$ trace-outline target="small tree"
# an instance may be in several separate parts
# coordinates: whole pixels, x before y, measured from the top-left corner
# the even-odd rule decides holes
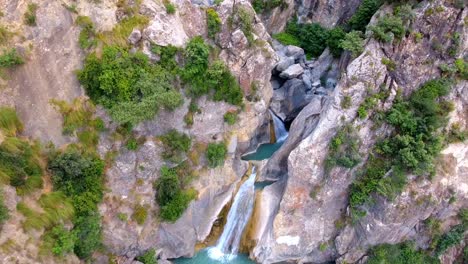
[[[225,158],[227,151],[226,145],[223,143],[217,143],[219,144],[214,143],[210,143],[208,146],[206,153],[206,156],[208,160],[208,165],[213,168],[224,165]]]
[[[362,37],[361,38],[362,33],[359,31],[352,31],[348,33],[347,33],[342,41],[341,40],[340,46],[345,50],[350,51],[353,57],[356,57],[360,55],[363,51],[364,41]]]

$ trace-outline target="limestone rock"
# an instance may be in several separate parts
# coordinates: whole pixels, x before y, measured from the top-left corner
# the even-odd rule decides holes
[[[304,71],[300,64],[294,64],[290,66],[287,69],[280,73],[279,77],[286,79],[292,79],[297,77],[301,75]]]
[[[294,57],[289,57],[281,59],[279,63],[277,64],[276,69],[277,71],[282,72],[286,70],[289,66],[293,65],[295,61]]]
[[[140,40],[142,36],[140,30],[136,29],[133,29],[133,30],[129,37],[128,38],[129,43],[133,45],[136,45]]]

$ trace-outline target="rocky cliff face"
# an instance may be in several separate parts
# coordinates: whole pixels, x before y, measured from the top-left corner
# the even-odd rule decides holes
[[[279,187],[267,189],[263,195],[269,200],[271,196],[282,197],[278,207],[268,204],[260,210],[272,212],[264,221],[265,225],[261,230],[258,243],[252,254],[260,261],[270,263],[294,259],[301,262],[321,263],[339,258],[339,262],[352,263],[361,259],[370,246],[383,243],[398,243],[409,238],[417,239],[425,236],[419,225],[432,214],[442,221],[452,221],[458,210],[467,205],[466,174],[467,157],[465,153],[466,145],[461,143],[448,146],[441,154],[442,165],[432,182],[418,181],[411,183],[397,199],[390,201],[381,198],[368,208],[367,216],[354,225],[348,224],[344,228],[340,226],[347,212],[349,186],[355,177],[358,168],[353,169],[335,168],[326,174],[324,163],[327,156],[329,142],[341,125],[350,124],[358,128],[361,153],[368,153],[379,137],[390,132],[386,127],[374,130],[372,120],[356,118],[358,108],[365,98],[368,91],[382,88],[394,95],[399,88],[407,96],[427,80],[440,76],[439,65],[450,62],[450,58],[439,50],[435,50],[432,43],[436,42],[447,48],[451,42],[445,36],[458,32],[463,39],[467,38],[465,22],[466,10],[458,9],[441,1],[422,2],[415,11],[416,18],[412,25],[413,32],[421,32],[424,37],[419,43],[411,35],[395,45],[381,43],[368,38],[364,52],[347,67],[338,84],[319,112],[310,112],[310,118],[319,119],[311,132],[296,144],[292,151],[287,150],[288,144],[275,155],[282,155],[282,159],[287,159],[287,171],[277,185],[284,184],[284,195]],[[466,119],[466,101],[467,81],[461,81],[450,91],[456,111],[451,114],[451,123]],[[297,127],[308,127],[309,123],[297,124],[306,120],[302,116],[316,101],[312,100],[292,123],[291,135]],[[386,66],[382,64],[382,57],[396,62],[395,71],[388,71]],[[352,105],[346,110],[341,103],[345,97],[351,97]],[[426,10],[442,6],[440,13],[428,16]],[[378,108],[387,109],[392,105],[393,95]],[[373,20],[391,10],[385,5],[375,16]],[[267,174],[276,169],[275,165],[268,163],[264,169]],[[448,200],[453,193],[458,201],[448,206]],[[462,44],[461,53],[466,55],[466,44]],[[462,121],[461,125],[466,128],[466,122]]]

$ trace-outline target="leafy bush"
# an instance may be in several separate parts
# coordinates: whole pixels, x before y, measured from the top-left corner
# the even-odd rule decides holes
[[[345,50],[350,51],[353,57],[357,57],[358,56],[363,52],[364,48],[364,40],[361,35],[363,34],[359,31],[351,31],[345,35],[344,39],[340,42],[341,48]]]
[[[2,193],[0,193],[0,228],[9,218],[9,211],[7,207],[5,206],[4,201],[4,197]]]
[[[192,191],[188,190],[190,191],[185,191],[181,192],[174,197],[170,202],[165,205],[161,207],[160,215],[163,220],[166,220],[172,222],[176,221],[184,212],[188,206],[191,200],[195,199],[196,197],[196,193]]]
[[[206,156],[208,161],[208,165],[213,168],[220,166],[222,166],[224,163],[227,152],[226,144],[222,143],[210,143],[207,148],[206,152]]]
[[[386,121],[395,128],[394,134],[378,143],[370,157],[360,177],[351,185],[350,200],[351,208],[356,209],[360,205],[369,200],[370,194],[376,191],[390,198],[401,192],[406,182],[405,173],[412,173],[418,175],[430,175],[435,172],[434,159],[442,148],[443,139],[438,130],[446,124],[446,118],[450,110],[445,102],[440,97],[447,95],[450,83],[443,79],[434,79],[424,84],[406,100],[398,98],[386,115]]]
[[[126,144],[126,148],[129,150],[133,150],[131,151],[137,150],[139,145],[137,140],[133,137],[129,139]]]
[[[228,112],[224,114],[224,121],[230,125],[234,125],[236,123],[237,119],[237,113],[235,112]]]
[[[222,61],[218,60],[213,63],[209,69],[207,73],[207,78],[206,82],[212,87],[214,87],[214,92],[213,99],[216,101],[222,101],[222,100],[234,105],[241,105],[243,100],[243,94],[241,89],[236,80],[236,79]]]
[[[437,259],[431,257],[426,253],[420,250],[415,249],[415,247],[412,243],[406,242],[405,243],[397,244],[396,245],[384,244],[373,247],[370,251],[369,255],[368,264],[409,264],[407,263],[416,264],[432,264],[438,263]]]
[[[220,32],[222,22],[217,12],[212,8],[208,8],[206,11],[207,23],[208,31],[208,35],[209,37],[214,39],[217,33]]]
[[[36,12],[38,8],[38,5],[35,3],[29,3],[27,9],[26,13],[24,15],[24,20],[27,25],[32,26],[36,26]]]
[[[295,36],[299,41],[301,46],[309,56],[316,57],[320,56],[323,51],[327,45],[327,39],[329,38],[329,34],[328,30],[317,23],[305,24],[298,24],[296,20],[291,20],[287,25],[286,32]],[[337,41],[335,39],[334,43]]]
[[[86,16],[78,16],[76,22],[81,28],[81,31],[79,37],[79,43],[81,48],[83,49],[87,49],[97,44],[97,42],[95,39],[95,32],[94,25],[90,18]]]
[[[163,158],[166,159],[177,162],[181,159],[181,155],[189,150],[191,145],[191,140],[189,136],[183,133],[181,133],[174,129],[162,136],[160,138],[164,145],[164,151],[162,154]]]
[[[382,65],[383,63],[386,67],[388,71],[395,71],[396,67],[396,63],[393,60],[389,59],[388,59],[384,57],[384,58],[381,59]]]
[[[82,83],[91,99],[96,103],[100,104],[109,109],[110,114],[114,120],[121,124],[126,123],[136,124],[144,120],[153,118],[159,108],[163,107],[172,110],[176,108],[182,104],[182,98],[179,92],[173,89],[171,82],[171,75],[164,69],[157,65],[151,65],[148,60],[148,57],[142,53],[138,52],[131,54],[126,50],[116,46],[108,46],[103,49],[102,58],[98,58],[95,53],[89,54],[85,61],[84,68],[78,72],[78,79]]]
[[[259,14],[264,12],[266,11],[267,12],[275,8],[279,7],[282,9],[287,8],[288,6],[288,4],[284,1],[286,0],[253,0],[252,2],[252,6],[256,12],[257,13]]]
[[[370,21],[372,17],[379,8],[383,2],[382,0],[363,0],[355,13],[350,19],[348,22],[348,26],[351,30],[362,31],[360,32],[365,32],[366,27]]]
[[[359,142],[356,135],[354,130],[351,126],[347,126],[338,132],[336,136],[332,140],[330,144],[329,153],[328,157],[326,161],[326,168],[330,169],[335,166],[339,166],[347,168],[351,168],[357,165],[361,160],[359,152]]]
[[[326,41],[326,44],[329,48],[332,55],[336,58],[338,58],[343,50],[341,44],[341,43],[344,39],[346,34],[344,30],[340,27],[336,27],[328,31],[328,37]]]
[[[176,10],[176,7],[168,0],[164,0],[164,4],[167,14],[174,14]]]
[[[437,242],[437,244],[435,252],[436,256],[439,256],[443,254],[447,249],[451,247],[459,244],[463,240],[466,229],[467,228],[462,225],[458,225],[454,227],[450,230],[450,231],[442,236]]]
[[[0,26],[0,45],[7,44],[10,39],[10,37],[15,33],[10,32],[5,26],[1,25]]]
[[[19,55],[18,54],[16,49],[14,48],[12,48],[12,49],[8,51],[4,51],[3,54],[0,55],[0,68],[10,68],[17,65],[23,64],[24,62],[23,58]]]
[[[151,249],[147,251],[142,255],[137,257],[136,259],[144,264],[157,264],[156,253],[154,249]]]
[[[73,231],[76,235],[77,239],[74,246],[74,252],[79,258],[83,259],[87,259],[91,256],[93,252],[101,246],[101,238],[102,234],[101,227],[101,220],[99,214],[94,214],[84,217],[78,217],[74,222],[74,227]]]
[[[373,33],[373,37],[379,41],[388,43],[392,42],[395,38],[400,40],[404,36],[406,32],[406,28],[404,27],[402,19],[398,17],[388,14],[381,18],[380,18],[375,26],[371,26],[370,28]]]
[[[59,225],[54,227],[49,231],[46,232],[42,238],[43,242],[42,247],[46,249],[42,250],[52,251],[53,254],[57,256],[63,256],[73,251],[74,246],[76,239],[76,235],[72,232],[68,231],[63,225]]]
[[[195,37],[189,41],[186,48],[184,52],[185,62],[185,66],[181,73],[181,78],[187,83],[191,84],[190,91],[191,95],[196,96],[200,96],[207,93],[209,90],[208,86],[205,83],[205,74],[208,69],[209,65],[209,55],[210,53],[209,48],[201,37]]]

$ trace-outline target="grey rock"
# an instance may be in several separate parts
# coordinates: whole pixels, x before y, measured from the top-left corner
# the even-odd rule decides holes
[[[304,69],[299,65],[301,64],[294,64],[290,66],[287,69],[280,73],[279,77],[286,79],[292,79],[297,77],[301,75],[304,71]]]
[[[135,45],[141,40],[142,36],[141,31],[137,29],[133,29],[133,30],[128,38],[128,40],[131,45]]]
[[[311,74],[310,70],[305,70],[303,75],[302,76],[302,80],[305,86],[307,91],[310,90],[312,90],[313,86],[311,79]]]
[[[278,64],[277,63],[276,70],[280,72],[286,71],[285,70],[289,67],[294,64],[295,60],[294,57],[285,57],[287,58],[282,58]]]
[[[296,46],[288,45],[285,49],[285,55],[289,57],[293,56],[296,61],[297,61],[302,58],[304,58],[305,54],[304,50],[301,48]]]

